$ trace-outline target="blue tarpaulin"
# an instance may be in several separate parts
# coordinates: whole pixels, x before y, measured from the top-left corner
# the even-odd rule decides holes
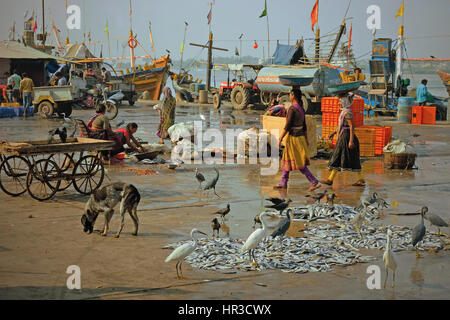
[[[277,44],[277,47],[274,54],[273,55],[273,64],[278,65],[292,65],[298,63],[298,61],[302,56],[303,58],[303,47],[301,46],[295,47],[297,46],[289,45]]]

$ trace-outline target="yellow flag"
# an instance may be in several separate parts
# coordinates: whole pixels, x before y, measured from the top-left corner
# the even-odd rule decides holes
[[[183,54],[184,48],[184,42],[182,42],[180,50],[180,54]]]
[[[403,16],[404,12],[404,2],[402,2],[402,4],[397,13],[395,16],[396,17]]]

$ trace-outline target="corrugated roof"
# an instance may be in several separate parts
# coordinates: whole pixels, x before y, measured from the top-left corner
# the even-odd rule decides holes
[[[16,41],[11,41],[5,40],[0,42],[0,58],[13,59],[43,59],[47,60],[54,59],[58,59],[58,58],[47,54],[43,52],[33,48],[25,45]]]

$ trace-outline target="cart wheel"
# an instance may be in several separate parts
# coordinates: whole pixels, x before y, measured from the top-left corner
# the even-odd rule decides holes
[[[41,159],[31,166],[27,176],[27,189],[29,194],[35,199],[40,201],[47,200],[53,197],[58,190],[61,183],[60,176],[61,178],[61,171],[58,166],[54,161],[47,159]]]
[[[73,173],[73,183],[74,187],[79,193],[87,195],[98,189],[101,185],[103,181],[104,177],[104,168],[101,159],[97,156],[88,155],[81,158],[76,164]]]
[[[52,103],[50,101],[46,100],[39,103],[38,107],[38,111],[41,117],[44,118],[44,119],[52,116],[54,112],[54,107]]]
[[[73,159],[73,155],[67,154],[68,153],[63,154],[57,153],[59,154],[53,154],[47,159],[54,161],[58,166],[61,171],[63,177],[65,178],[61,180],[61,183],[58,189],[58,191],[62,191],[68,188],[72,183],[72,171],[75,166],[75,162]]]
[[[26,179],[28,172],[30,168],[30,164],[26,158],[19,156],[10,156],[5,158],[2,162],[0,166],[0,188],[7,194],[13,196],[18,196],[24,193],[27,189],[27,184]]]
[[[106,105],[106,114],[105,112],[106,117],[110,120],[112,120],[116,117],[118,113],[118,109],[116,105],[110,102],[107,102]]]

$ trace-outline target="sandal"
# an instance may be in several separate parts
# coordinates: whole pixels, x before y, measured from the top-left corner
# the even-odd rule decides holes
[[[322,180],[319,182],[323,184],[330,185],[330,187],[333,183],[333,182],[327,179],[328,180]]]
[[[307,190],[310,192],[311,192],[321,187],[321,185],[322,184],[318,183],[314,186],[312,186]]]
[[[355,183],[351,185],[354,186],[362,186],[362,187],[366,185],[365,182],[366,181],[362,181],[360,180]]]

